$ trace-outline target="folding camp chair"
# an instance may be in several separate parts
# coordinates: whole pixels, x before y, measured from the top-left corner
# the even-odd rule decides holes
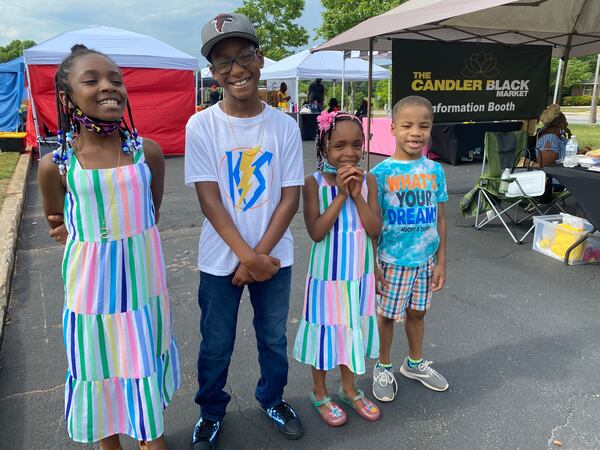
[[[561,198],[552,199],[548,205],[542,204],[545,182],[545,175],[543,171],[533,171],[529,169],[520,172],[515,170],[515,165],[527,153],[527,134],[524,130],[505,133],[497,133],[489,132],[485,134],[484,143],[484,155],[480,179],[476,189],[478,194],[475,218],[475,228],[480,229],[498,218],[515,243],[521,244],[534,227],[532,227],[518,240],[506,220],[516,225],[535,215],[545,215]],[[528,207],[529,211],[524,217],[519,218],[519,207]],[[511,176],[505,179],[501,178],[503,171],[508,168],[511,172]],[[564,193],[565,198],[570,194]]]

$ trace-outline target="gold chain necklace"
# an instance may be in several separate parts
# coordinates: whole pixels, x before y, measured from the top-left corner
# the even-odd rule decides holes
[[[238,148],[242,148],[235,134],[233,127],[231,123],[225,102],[223,100],[223,106],[227,121],[229,127],[234,140]],[[261,121],[260,136],[259,142],[256,148],[261,149],[264,135],[264,120],[265,122],[264,113],[264,105],[261,101],[261,113],[263,116]]]
[[[102,216],[99,221],[100,229],[100,236],[102,240],[107,240],[109,236],[109,229],[106,223],[106,215],[107,209],[109,212],[112,207],[116,193],[116,189],[113,189],[107,205],[103,205],[104,209]],[[89,183],[93,186],[93,180],[90,180],[89,171],[92,170],[99,170],[97,169],[85,169],[84,167],[80,167],[84,170]],[[115,168],[120,168],[120,161],[122,150],[118,150],[117,165]],[[87,164],[82,154],[77,155],[84,163],[87,168]]]

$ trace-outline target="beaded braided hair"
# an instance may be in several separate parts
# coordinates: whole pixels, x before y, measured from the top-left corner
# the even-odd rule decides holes
[[[353,121],[358,125],[361,131],[363,146],[363,153],[362,157],[364,160],[364,146],[365,138],[362,123],[359,118],[352,114],[340,111],[336,112],[330,112],[324,111],[317,117],[318,129],[315,141],[316,156],[317,166],[317,170],[322,171],[327,151],[326,144],[328,145],[332,133],[335,129],[338,122],[347,121]]]
[[[61,174],[63,174],[73,152],[71,142],[80,131],[80,123],[72,117],[75,109],[71,96],[72,90],[68,78],[74,63],[79,57],[91,54],[96,54],[104,57],[116,65],[109,56],[96,50],[90,49],[82,44],[76,44],[71,48],[71,52],[60,64],[54,78],[54,82],[58,123],[58,148],[54,151],[53,160],[59,167]],[[138,135],[134,124],[129,100],[127,100],[128,119],[131,125],[126,124],[125,117],[121,118],[118,130],[121,138],[122,148],[125,153],[142,149],[142,142]],[[60,98],[60,91],[65,93],[64,105]]]

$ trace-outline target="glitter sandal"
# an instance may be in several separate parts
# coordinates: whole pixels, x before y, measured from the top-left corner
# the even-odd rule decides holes
[[[343,391],[341,385],[338,391],[338,395],[343,403],[345,403],[354,409],[360,416],[366,420],[371,421],[377,421],[380,417],[380,410],[375,404],[365,397],[364,392],[358,388],[357,393],[359,394],[352,398],[347,397]],[[362,406],[355,405],[355,402],[360,400]]]
[[[326,396],[319,400],[316,399],[315,395],[311,391],[310,398],[312,403],[315,408],[325,423],[333,427],[337,427],[342,425],[346,423],[347,419],[347,415],[337,404],[332,401],[330,397]],[[327,411],[323,411],[320,407],[324,405],[328,406],[327,407]]]

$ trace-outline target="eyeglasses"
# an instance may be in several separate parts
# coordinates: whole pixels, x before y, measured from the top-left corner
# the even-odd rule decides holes
[[[246,67],[255,61],[259,48],[254,48],[256,49],[243,51],[234,58],[232,59],[224,59],[214,63],[210,66],[213,70],[219,74],[223,75],[228,73],[231,71],[233,63],[237,63],[240,67]]]

